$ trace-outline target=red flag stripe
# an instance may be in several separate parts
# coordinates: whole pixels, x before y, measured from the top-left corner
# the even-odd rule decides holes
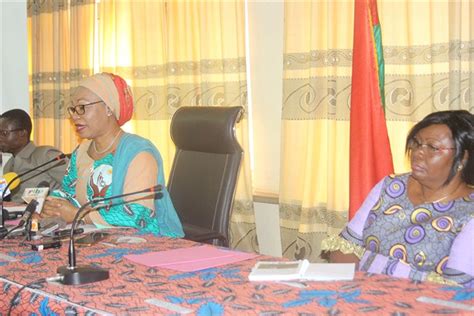
[[[351,97],[350,156],[350,195],[349,218],[352,218],[373,186],[387,174],[393,173],[393,166],[388,135],[379,83],[384,78],[379,78],[378,70],[378,61],[384,61],[377,57],[373,23],[379,23],[375,0],[355,0],[354,36]]]

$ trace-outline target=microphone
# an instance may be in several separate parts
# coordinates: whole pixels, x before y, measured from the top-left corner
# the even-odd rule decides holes
[[[30,220],[38,205],[39,204],[37,200],[33,199],[27,206],[17,226],[21,227],[22,226]]]
[[[38,187],[42,188],[43,187],[49,187],[49,185],[50,185],[48,181],[44,180],[42,181],[38,184]]]
[[[62,277],[62,283],[66,285],[77,285],[96,282],[105,280],[109,278],[109,270],[89,265],[76,266],[76,256],[74,242],[74,231],[80,219],[81,218],[90,211],[95,210],[99,207],[103,207],[104,204],[97,205],[91,210],[86,208],[90,205],[134,195],[144,194],[148,194],[152,193],[155,194],[155,199],[159,199],[163,196],[162,192],[162,185],[158,185],[138,191],[113,196],[104,198],[96,198],[91,200],[80,207],[76,213],[71,225],[68,255],[68,266],[62,266],[57,269],[57,273]],[[129,202],[123,200],[120,204],[125,204]],[[84,210],[86,210],[85,214],[82,214]]]
[[[14,172],[9,172],[5,174],[4,173],[2,181],[1,179],[0,182],[0,192],[4,197],[9,195],[11,190],[15,190],[14,189],[20,185],[21,181],[21,180],[17,178],[19,176]]]
[[[33,199],[27,206],[18,224],[14,227],[1,236],[0,235],[0,240],[4,239],[5,238],[12,232],[17,229],[22,227],[26,223],[31,220],[31,218],[38,204],[38,202],[37,201]],[[28,232],[27,235],[28,237]]]
[[[3,201],[4,197],[9,190],[9,188],[15,189],[21,182],[17,174],[13,172],[9,172],[4,175],[5,185],[1,191],[0,194],[0,239],[1,239],[7,235],[8,233],[7,229],[5,228],[4,223],[5,218],[8,218],[6,210],[4,210],[3,205]]]
[[[2,192],[0,196],[0,237],[4,235],[7,232],[4,226],[3,207],[3,203],[5,195],[7,191],[10,187],[15,188],[20,184],[20,179],[24,176],[41,168],[51,163],[57,162],[62,160],[69,156],[63,153],[46,162],[22,173],[17,175],[13,172],[10,174],[14,175],[10,181]],[[41,172],[25,180],[26,181],[40,174]],[[9,174],[8,172],[5,176]]]
[[[42,197],[38,197],[38,200],[33,198],[29,205],[31,204],[31,202],[35,201],[35,206],[32,212],[29,215],[27,212],[28,206],[24,213],[22,219],[26,217],[26,221],[25,219],[26,224],[25,229],[26,238],[28,241],[31,240],[32,222],[32,216],[35,211],[39,213],[40,212],[42,208],[44,203],[45,198],[44,196]],[[49,188],[49,182],[48,182],[44,180],[38,184],[38,188]],[[20,220],[19,225],[23,225],[22,220]]]
[[[4,235],[0,237],[0,240],[5,238],[9,234],[13,231],[24,226],[26,223],[25,229],[26,239],[31,241],[31,222],[32,216],[37,209],[37,208],[42,207],[42,203],[36,199],[32,199],[28,204],[25,209],[22,215],[18,224],[14,228],[10,230]],[[41,181],[38,186],[38,188],[49,187],[49,183],[46,181]],[[4,208],[4,210],[7,216],[4,216],[4,219],[8,217],[8,214]]]
[[[0,180],[0,196],[5,191],[7,191],[7,185],[11,182],[10,189],[13,190],[21,183],[20,179],[12,180],[17,177],[17,174],[13,172],[9,172],[3,175],[3,180]],[[4,223],[5,219],[7,220],[15,219],[19,216],[17,214],[21,212],[13,212],[11,215],[6,209],[2,208],[2,213],[0,216],[0,220],[1,218]],[[2,234],[0,231],[0,236],[1,238]],[[5,195],[8,197],[8,194]],[[0,225],[0,229],[1,231],[1,227]]]
[[[14,172],[9,172],[3,175],[3,177],[8,185],[10,183],[11,183],[10,188],[12,190],[19,186],[20,182],[21,182],[19,178],[18,180],[18,175]]]
[[[17,175],[13,178],[7,187],[3,192],[2,194],[2,198],[4,198],[5,195],[3,194],[9,186],[11,182],[12,184],[16,181],[14,180],[20,179],[24,176],[37,170],[51,163],[60,161],[68,157],[69,156],[70,158],[70,155],[67,155],[63,153],[61,153],[61,154],[46,162],[31,169]],[[34,177],[34,176],[30,178],[26,180],[28,180]],[[21,182],[17,181],[19,182],[15,185],[17,185]],[[14,174],[16,173],[11,173]]]

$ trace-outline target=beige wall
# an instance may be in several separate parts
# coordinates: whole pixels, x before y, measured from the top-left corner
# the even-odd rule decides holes
[[[0,70],[1,74],[0,81],[0,112],[2,113],[9,109],[16,108],[20,108],[29,111],[28,79],[27,40],[27,23],[26,0],[0,0],[0,14],[1,18],[0,39],[0,55],[1,61]]]
[[[279,191],[280,173],[280,139],[282,103],[283,41],[283,1],[249,1],[248,5],[249,59],[249,71],[251,79],[249,105],[253,118],[253,166],[253,185],[257,195],[269,194],[277,196]],[[280,257],[282,252],[279,224],[279,209],[278,204],[262,203],[254,203],[256,216],[257,234],[261,253]]]

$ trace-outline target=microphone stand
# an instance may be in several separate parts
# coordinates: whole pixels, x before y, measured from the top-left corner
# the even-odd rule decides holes
[[[31,169],[16,176],[8,183],[3,191],[0,196],[0,238],[2,238],[6,233],[7,235],[7,230],[4,225],[3,210],[3,205],[5,194],[10,187],[15,181],[23,176],[28,174],[56,161],[60,161],[69,156],[71,156],[63,153],[54,158],[42,164]],[[35,176],[28,178],[28,180],[34,177]]]
[[[0,193],[0,239],[1,239],[8,234],[8,232],[6,228],[4,227],[3,208],[3,191],[1,195]],[[0,160],[1,174],[3,178],[3,153],[4,152],[0,151]]]
[[[32,237],[32,231],[31,233],[32,227],[32,216],[29,216],[26,222],[25,227],[25,231],[26,239],[27,241],[31,241]]]
[[[0,194],[0,239],[2,239],[8,232],[8,231],[4,225],[3,210],[3,194],[4,193]]]
[[[66,285],[76,285],[96,282],[105,280],[109,278],[109,273],[108,269],[104,269],[96,266],[86,265],[76,266],[76,255],[74,241],[74,230],[75,230],[83,212],[88,206],[110,200],[139,194],[148,193],[159,194],[162,189],[161,184],[153,187],[138,191],[104,198],[93,199],[81,206],[76,213],[71,225],[68,255],[68,266],[62,266],[57,269],[57,273],[62,276],[62,283]],[[90,211],[88,209],[86,213]],[[121,203],[125,204],[126,202]]]
[[[31,224],[31,220],[32,216],[35,211],[37,206],[38,206],[38,202],[34,199],[26,206],[25,212],[24,210],[23,216],[20,220],[19,224],[13,228],[8,231],[7,232],[7,233],[0,237],[0,240],[4,239],[9,234],[15,230],[20,228],[24,226],[25,224],[26,238],[28,241],[31,240],[30,228]]]

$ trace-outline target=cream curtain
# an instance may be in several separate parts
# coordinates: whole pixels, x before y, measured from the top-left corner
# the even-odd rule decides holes
[[[312,261],[320,261],[320,241],[329,234],[339,232],[347,221],[349,190],[349,126],[353,23],[353,1],[289,1],[285,3],[284,80],[282,119],[282,159],[280,193],[280,218],[283,254],[289,258],[308,258]],[[474,27],[471,21],[474,14],[474,5],[469,1],[388,1],[378,1],[383,38],[385,62],[385,93],[387,122],[396,172],[406,172],[409,168],[404,153],[405,138],[410,127],[430,112],[448,109],[466,109],[473,112],[474,83],[473,79]]]
[[[98,2],[96,10],[98,17],[97,28],[91,30],[85,39],[91,46],[90,51],[100,72],[113,72],[125,78],[132,87],[135,103],[135,113],[132,121],[126,125],[125,129],[150,139],[159,149],[163,157],[165,174],[169,174],[175,150],[169,134],[170,121],[173,114],[179,106],[231,106],[240,105],[247,109],[246,68],[245,55],[244,0],[220,1],[179,1],[111,0]],[[257,251],[255,224],[253,213],[252,194],[249,157],[246,153],[242,166],[231,223],[231,246],[239,249]],[[245,153],[249,152],[248,120],[246,115],[238,125],[237,134]],[[48,135],[49,138],[38,136],[42,141],[59,145],[59,138]],[[59,104],[53,116],[58,119],[64,116],[64,108]],[[51,37],[65,30],[47,30]],[[67,11],[66,15],[75,16],[75,11]],[[41,69],[32,76],[42,76]],[[35,108],[42,110],[41,106],[35,104]],[[65,35],[73,37],[72,32]],[[41,119],[37,125],[43,125]]]
[[[80,79],[93,73],[94,58],[93,51],[94,13],[94,0],[80,1],[80,5],[75,1],[39,1],[29,0],[27,4],[28,19],[30,91],[32,110],[34,140],[39,144],[48,144],[56,146],[67,153],[72,151],[77,145],[77,139],[68,119],[66,108],[70,101],[70,92]]]

